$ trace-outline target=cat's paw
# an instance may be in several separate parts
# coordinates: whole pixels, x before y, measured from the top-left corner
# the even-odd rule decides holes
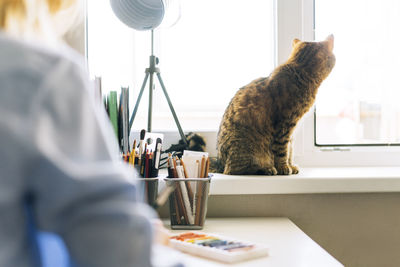
[[[292,170],[292,174],[298,174],[299,172],[299,167],[296,165],[291,165],[290,167]]]
[[[292,170],[290,166],[286,165],[282,165],[284,166],[279,166],[276,168],[278,173],[278,175],[288,175],[292,174]]]
[[[277,169],[274,167],[268,167],[263,169],[263,174],[268,175],[277,175],[278,173]]]

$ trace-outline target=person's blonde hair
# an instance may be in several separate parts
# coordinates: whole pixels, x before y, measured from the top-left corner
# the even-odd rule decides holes
[[[77,0],[0,0],[0,29],[7,32],[20,36],[30,34],[44,34],[44,28],[49,27],[49,25],[44,25],[50,23],[48,19],[69,8],[76,4]]]

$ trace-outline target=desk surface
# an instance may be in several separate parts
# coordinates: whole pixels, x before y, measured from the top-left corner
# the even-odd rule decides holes
[[[286,218],[207,218],[203,232],[220,234],[229,237],[241,239],[264,244],[269,248],[269,256],[235,264],[225,264],[186,254],[183,257],[184,262],[187,266],[194,267],[217,267],[226,266],[245,267],[258,266],[289,267],[318,267],[322,266],[327,267],[338,267],[342,265],[302,231],[292,222]],[[185,231],[171,230],[172,233],[187,232]],[[166,222],[168,228],[170,222]]]

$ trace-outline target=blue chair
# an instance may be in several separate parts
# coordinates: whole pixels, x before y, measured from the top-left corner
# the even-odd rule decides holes
[[[36,226],[35,223],[34,215],[33,215],[31,202],[27,202],[26,207],[27,222],[27,226],[29,237],[32,243],[33,250],[35,261],[35,266],[40,267],[74,267],[75,265],[71,262],[67,247],[61,238],[56,234],[48,232],[39,231]]]
[[[68,251],[62,239],[57,235],[52,233],[46,232],[36,232],[36,238],[39,256],[41,263],[41,267],[72,267],[75,266],[71,263]]]

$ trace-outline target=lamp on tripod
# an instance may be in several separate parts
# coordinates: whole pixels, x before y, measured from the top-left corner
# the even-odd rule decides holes
[[[154,74],[156,74],[174,119],[180,135],[185,144],[187,144],[186,138],[183,131],[166,89],[160,73],[160,70],[157,66],[160,60],[154,54],[154,29],[158,27],[165,18],[166,12],[169,6],[171,6],[173,1],[169,0],[110,0],[112,10],[119,19],[121,21],[129,27],[140,31],[151,30],[151,54],[149,58],[149,66],[145,71],[146,74],[140,91],[133,111],[129,123],[129,132],[134,120],[144,91],[149,80],[149,93],[148,120],[147,131],[152,132],[152,111],[154,82]]]

